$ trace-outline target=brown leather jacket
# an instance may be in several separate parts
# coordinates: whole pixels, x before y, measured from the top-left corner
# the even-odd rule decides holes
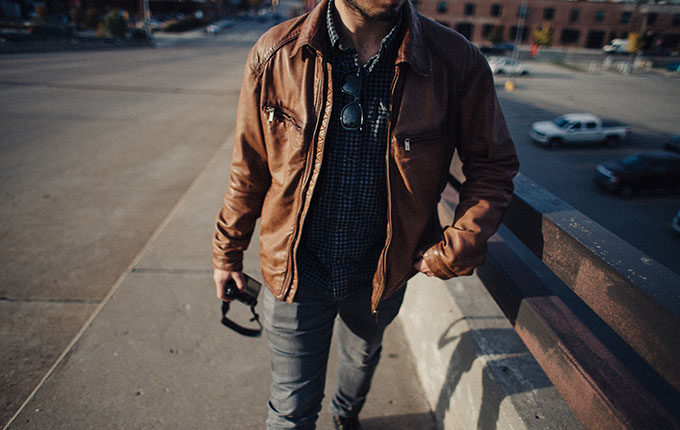
[[[426,263],[439,278],[470,274],[484,260],[487,240],[496,230],[513,193],[512,179],[518,169],[516,153],[495,93],[491,72],[482,54],[462,36],[418,14],[407,1],[404,17],[405,33],[396,59],[386,157],[388,213],[387,237],[373,280],[372,306],[377,309],[379,301],[395,292],[416,272],[413,266],[419,250],[423,250]],[[213,245],[213,263],[216,268],[232,271],[242,270],[243,253],[250,241],[257,220],[260,216],[260,261],[265,284],[277,299],[292,301],[298,286],[296,252],[321,166],[333,100],[330,65],[324,60],[327,32],[324,18],[327,4],[324,0],[310,13],[275,26],[261,37],[249,54],[238,109],[238,117],[230,177],[223,207],[218,215]],[[446,181],[454,150],[458,151],[465,177],[453,225],[442,229],[438,220],[436,208]]]

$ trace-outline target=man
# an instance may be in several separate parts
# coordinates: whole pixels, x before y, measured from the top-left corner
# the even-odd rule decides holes
[[[231,278],[243,289],[242,258],[252,236],[257,218],[261,216],[260,259],[265,285],[264,312],[272,376],[267,429],[314,428],[323,395],[328,352],[336,315],[340,350],[338,385],[329,402],[337,429],[361,428],[357,418],[365,400],[380,354],[383,331],[399,311],[407,280],[419,271],[442,279],[469,274],[484,260],[487,239],[495,232],[512,195],[512,179],[519,168],[513,145],[495,94],[493,80],[485,59],[476,48],[458,34],[418,14],[407,0],[323,0],[312,12],[274,27],[263,36],[249,54],[239,105],[236,135],[229,182],[213,242],[214,278],[218,296],[225,301],[224,284]],[[462,187],[453,225],[442,229],[436,210],[455,149],[459,154],[466,180]]]

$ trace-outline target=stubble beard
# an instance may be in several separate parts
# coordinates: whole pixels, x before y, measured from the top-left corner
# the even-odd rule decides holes
[[[401,10],[401,7],[375,12],[369,10],[359,3],[359,0],[343,0],[348,7],[354,10],[363,16],[367,21],[374,22],[379,22],[394,21],[397,17]]]

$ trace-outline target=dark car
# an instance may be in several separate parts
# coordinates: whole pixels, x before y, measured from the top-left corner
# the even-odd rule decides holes
[[[635,154],[618,161],[611,161],[597,165],[597,171],[594,182],[606,189],[613,191],[624,197],[628,197],[639,192],[680,192],[680,154],[663,151],[653,151]]]
[[[678,72],[680,72],[680,62],[672,62],[667,64],[663,67],[667,70]]]
[[[664,144],[664,149],[680,153],[680,135],[676,135],[678,136],[673,136],[667,139]]]
[[[489,46],[484,46],[480,47],[480,51],[487,56],[496,56],[500,55],[500,56],[508,54],[514,50],[514,44],[506,42],[507,43],[502,43],[496,44]]]

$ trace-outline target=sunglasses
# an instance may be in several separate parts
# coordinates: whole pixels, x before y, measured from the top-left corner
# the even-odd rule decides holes
[[[353,100],[343,107],[340,117],[341,126],[346,130],[353,131],[358,130],[361,128],[363,121],[363,110],[360,101],[360,94],[362,83],[361,71],[357,69],[357,72],[348,72],[343,77],[343,84],[341,89],[343,93],[353,97]]]

